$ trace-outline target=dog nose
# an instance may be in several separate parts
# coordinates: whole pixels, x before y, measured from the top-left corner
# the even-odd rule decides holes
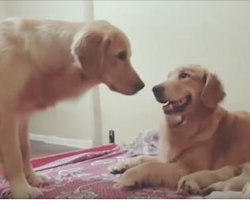
[[[139,82],[136,86],[137,91],[138,91],[144,88],[145,86],[146,85],[142,82]]]
[[[154,86],[152,90],[154,94],[156,97],[162,96],[164,91],[164,87],[162,86],[155,86],[155,88]]]

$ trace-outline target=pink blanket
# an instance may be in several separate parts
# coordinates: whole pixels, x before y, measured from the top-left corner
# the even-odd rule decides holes
[[[44,174],[50,177],[51,181],[47,184],[40,187],[44,194],[41,198],[44,199],[53,198],[74,199],[92,199],[96,198],[100,199],[104,198],[111,199],[120,198],[118,199],[135,198],[142,198],[146,199],[153,198],[159,199],[170,198],[184,198],[178,195],[174,192],[162,187],[127,190],[121,190],[113,187],[119,177],[108,173],[107,171],[107,167],[120,161],[127,157],[124,148],[114,145],[108,145],[92,149],[73,152],[34,160],[33,163],[39,173]],[[0,198],[9,198],[10,196],[8,184],[4,179],[0,179]]]

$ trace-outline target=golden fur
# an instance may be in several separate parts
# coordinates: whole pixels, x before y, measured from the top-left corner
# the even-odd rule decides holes
[[[212,184],[208,184],[205,186],[210,185],[207,187],[202,187],[204,188],[200,187],[199,192],[202,194],[206,195],[212,192],[215,194],[217,194],[212,191],[219,191],[223,192],[232,191],[240,191],[244,192],[245,186],[249,184],[247,183],[250,183],[250,163],[246,163],[239,167],[238,168],[238,172],[240,172],[240,174],[231,178],[225,180],[217,179],[218,181]],[[198,175],[204,180],[205,179],[204,174],[200,174],[202,175]]]
[[[176,188],[180,178],[179,189],[192,193],[216,182],[228,179],[239,173],[234,168],[250,160],[250,156],[249,152],[250,148],[250,114],[246,112],[230,112],[221,107],[219,103],[224,99],[225,93],[221,83],[216,75],[197,65],[189,65],[177,69],[169,74],[167,81],[156,86],[153,90],[158,101],[164,103],[168,101],[176,101],[185,97],[191,97],[191,101],[183,111],[172,114],[165,114],[161,130],[161,153],[158,157],[134,158],[111,168],[111,172],[116,173],[125,171],[120,180],[119,186],[123,188],[146,185],[151,185],[156,186],[161,185],[165,185],[169,187]],[[233,166],[227,169],[227,173],[219,175],[217,169],[225,166]],[[207,174],[210,174],[211,179],[207,180]],[[198,179],[198,183],[192,184]],[[162,91],[160,96],[158,91]],[[209,172],[207,170],[216,170]],[[196,172],[196,174],[191,173]]]
[[[130,95],[134,94],[145,86],[130,63],[131,51],[129,41],[123,32],[109,23],[104,21],[97,21],[89,24],[44,20],[35,20],[13,18],[0,21],[0,146],[1,158],[5,175],[10,184],[10,189],[14,198],[34,198],[42,194],[38,188],[32,186],[45,182],[45,177],[39,176],[34,173],[30,164],[30,158],[28,136],[28,120],[31,114],[35,112],[49,107],[64,99],[75,98],[94,86],[101,83],[106,84],[110,89],[123,94]]]
[[[241,166],[238,168],[241,170],[241,174],[225,181],[220,181],[216,183],[210,185],[201,191],[201,194],[206,194],[204,195],[210,194],[205,198],[212,199],[225,199],[230,197],[232,200],[232,198],[243,199],[249,199],[250,197],[250,163],[248,162],[249,163],[245,163]],[[199,177],[203,177],[203,174],[202,176]]]

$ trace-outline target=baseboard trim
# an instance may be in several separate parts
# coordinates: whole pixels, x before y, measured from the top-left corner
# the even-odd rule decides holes
[[[49,144],[59,145],[72,147],[85,149],[93,147],[93,141],[89,140],[72,139],[68,138],[62,138],[54,136],[50,136],[37,134],[32,133],[31,135],[30,133],[30,139],[34,141],[40,141]]]

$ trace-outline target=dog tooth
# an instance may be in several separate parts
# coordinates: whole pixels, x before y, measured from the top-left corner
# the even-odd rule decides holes
[[[165,107],[169,106],[170,102],[168,102],[164,104]]]

